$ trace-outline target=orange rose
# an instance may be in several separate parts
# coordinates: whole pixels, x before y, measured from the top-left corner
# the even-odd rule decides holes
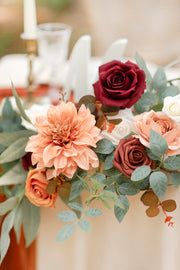
[[[168,146],[168,150],[166,154],[169,155],[175,155],[180,154],[180,125],[175,122],[170,118],[163,113],[162,112],[158,112],[150,111],[151,112],[146,112],[135,117],[135,126],[138,137],[142,144],[149,148],[150,144],[150,131],[153,130],[161,135],[166,139]]]
[[[33,204],[39,207],[53,207],[55,203],[57,196],[57,192],[53,193],[54,194],[49,194],[47,191],[48,182],[46,178],[46,175],[44,170],[34,169],[30,171],[27,177],[25,189],[25,194],[32,204]]]

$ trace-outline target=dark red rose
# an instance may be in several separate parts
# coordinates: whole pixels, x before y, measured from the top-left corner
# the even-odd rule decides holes
[[[146,88],[145,75],[144,71],[140,69],[137,65],[129,61],[125,63],[119,61],[113,60],[115,61],[110,62],[99,67],[99,80],[93,85],[96,98],[103,104],[107,106],[114,106],[119,107],[122,109],[131,107],[140,99]]]
[[[27,171],[28,171],[30,167],[34,167],[32,165],[31,157],[32,153],[28,152],[24,157],[23,156],[21,160],[22,166],[26,172]]]
[[[134,170],[139,167],[144,165],[148,165],[152,167],[154,167],[154,161],[150,160],[150,159],[147,154],[146,149],[141,143],[138,139],[132,136],[126,139],[121,139],[120,142],[115,151],[113,164],[117,169],[128,177],[130,177]]]

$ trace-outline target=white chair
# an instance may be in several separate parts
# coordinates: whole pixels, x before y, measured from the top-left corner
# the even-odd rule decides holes
[[[91,50],[91,37],[88,35],[84,35],[75,44],[70,57],[69,62],[69,66],[66,77],[65,86],[66,90],[68,91],[72,89],[75,90],[75,94],[76,98],[79,98],[87,93],[88,94],[89,85],[88,81],[89,68],[90,64]]]

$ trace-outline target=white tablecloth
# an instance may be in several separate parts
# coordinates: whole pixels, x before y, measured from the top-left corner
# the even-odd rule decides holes
[[[169,227],[164,222],[164,215],[162,214],[154,218],[148,218],[145,213],[146,207],[140,201],[140,194],[137,196],[129,197],[131,205],[129,211],[121,224],[117,222],[112,212],[108,210],[104,210],[104,215],[92,221],[93,229],[90,233],[83,233],[78,228],[73,237],[66,242],[60,243],[55,240],[58,231],[62,224],[57,218],[57,213],[63,209],[60,205],[55,209],[44,209],[42,212],[42,219],[38,241],[38,270],[127,270],[180,270],[180,257],[179,259],[180,243],[180,190],[176,190],[172,188],[166,193],[166,198],[171,199],[176,199],[178,206],[177,210],[173,214],[175,223],[174,228]]]
[[[55,215],[65,206],[60,205],[55,209],[43,209],[38,241],[38,270],[132,270],[180,270],[180,260],[179,256],[180,246],[180,191],[171,189],[167,194],[167,198],[176,199],[178,206],[177,211],[173,213],[175,220],[175,224],[174,228],[169,228],[164,222],[164,217],[162,214],[155,218],[149,219],[145,214],[146,207],[140,201],[140,195],[136,196],[130,198],[131,205],[130,209],[123,222],[119,224],[113,215],[109,210],[105,210],[103,216],[93,221],[93,230],[88,234],[82,232],[78,230],[72,238],[63,244],[56,242],[56,236],[58,231],[62,225]],[[10,80],[14,81],[15,86],[26,86],[27,64],[25,55],[16,55],[3,58],[0,62],[0,88],[10,86]],[[43,82],[48,82],[48,71],[45,70],[42,77],[36,77]],[[168,74],[168,78],[177,77],[179,71],[175,70],[171,70]],[[37,61],[36,68],[37,75],[42,65]]]

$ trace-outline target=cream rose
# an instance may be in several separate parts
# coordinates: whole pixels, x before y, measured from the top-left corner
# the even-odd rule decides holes
[[[171,96],[165,98],[164,101],[164,105],[162,111],[173,120],[178,123],[180,123],[180,94],[173,97],[169,97]]]
[[[105,138],[111,141],[114,145],[118,145],[120,140],[125,137],[133,131],[134,129],[133,125],[134,117],[131,110],[130,109],[126,109],[124,110],[120,110],[118,114],[117,115],[108,117],[108,119],[112,120],[113,119],[122,119],[121,123],[115,126],[115,127],[112,132],[110,132],[106,130],[102,131],[101,135],[102,133],[103,138]]]

